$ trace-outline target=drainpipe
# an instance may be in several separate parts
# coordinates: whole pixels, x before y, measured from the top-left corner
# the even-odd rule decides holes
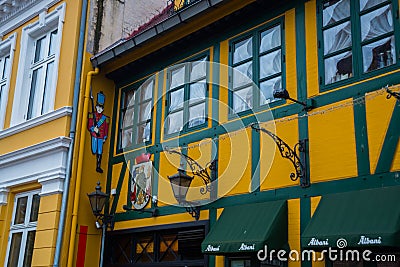
[[[71,140],[67,158],[66,177],[64,182],[62,199],[60,215],[54,259],[53,264],[54,267],[58,267],[60,259],[64,230],[65,220],[67,212],[67,206],[70,183],[71,177],[72,161],[73,157],[75,136],[77,119],[80,88],[80,79],[82,72],[82,66],[84,46],[88,1],[86,0],[82,0],[81,12],[80,29],[79,34],[77,59],[75,75],[72,114],[69,136]]]
[[[72,218],[71,231],[69,245],[67,266],[72,267],[75,244],[76,235],[77,229],[77,224],[78,212],[80,196],[80,192],[82,177],[84,146],[85,148],[85,135],[86,133],[85,128],[87,124],[88,118],[86,115],[88,113],[89,103],[90,96],[89,96],[92,79],[92,76],[99,74],[99,68],[96,67],[94,71],[88,71],[86,79],[86,85],[84,95],[84,104],[82,120],[82,125],[80,134],[80,138],[78,162],[76,180],[76,185],[74,193],[73,209],[72,214]]]

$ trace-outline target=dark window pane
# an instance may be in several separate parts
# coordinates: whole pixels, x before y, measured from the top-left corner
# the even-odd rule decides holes
[[[393,31],[393,22],[391,5],[387,5],[372,12],[365,14],[361,16],[361,40],[363,41],[371,39],[392,31]]]
[[[25,218],[27,207],[28,198],[26,195],[25,197],[21,197],[17,199],[17,204],[15,214],[14,224],[22,224],[25,222]]]
[[[346,52],[336,56],[325,59],[325,84],[328,84],[342,80],[350,78],[353,74],[352,65],[352,53],[350,52]]]
[[[160,234],[160,251],[159,256],[160,254],[158,261],[160,262],[173,261],[177,261],[179,260],[178,253],[178,244],[177,239],[178,241],[178,236],[175,234]]]
[[[7,77],[9,65],[10,57],[8,56],[7,55],[4,59],[3,69],[2,72],[1,79],[6,79]]]
[[[55,54],[55,47],[56,41],[58,30],[54,30],[56,31],[51,32],[50,37],[49,49],[48,54],[49,56]]]
[[[134,92],[132,89],[131,91],[125,92],[124,95],[123,108],[127,108],[129,106],[133,106],[134,104]]]
[[[43,38],[38,39],[35,44],[36,44],[34,58],[34,63],[35,63],[43,59],[44,57],[44,53],[45,47],[44,43],[45,41],[45,37],[41,37]]]
[[[395,51],[394,38],[393,36],[364,46],[362,47],[363,57],[363,68],[364,72],[372,71],[373,70],[382,68],[396,63]]]
[[[351,46],[351,22],[347,22],[328,29],[323,32],[324,42],[324,55],[326,55],[340,50],[348,47]]]
[[[39,111],[41,110],[41,104],[39,101],[43,100],[42,99],[39,95],[40,80],[42,75],[43,70],[43,66],[33,71],[30,91],[29,102],[28,106],[27,119],[30,119],[37,116]]]
[[[155,250],[153,238],[149,236],[144,236],[146,237],[142,237],[138,238],[136,246],[136,253],[135,262],[140,262],[144,263],[153,262],[155,261],[154,254],[154,250]]]
[[[23,266],[26,267],[24,266],[28,267],[31,266],[32,259],[34,246],[35,236],[35,231],[29,231],[27,237],[25,249],[24,262]]]
[[[30,222],[34,222],[37,221],[38,217],[39,208],[40,202],[40,196],[38,194],[34,194],[32,200],[32,204],[30,218]]]
[[[350,0],[334,0],[330,1],[326,1],[323,5],[323,26],[326,26],[330,24],[341,20],[349,17],[350,15]]]
[[[234,44],[233,63],[234,64],[239,62],[250,58],[251,56],[252,58],[253,51],[252,42],[252,38],[248,38],[248,39],[242,41],[235,44]]]
[[[49,98],[49,92],[51,85],[53,75],[54,61],[52,62],[50,62],[47,66],[45,81],[43,96],[42,101],[42,107],[41,114],[44,114],[50,111],[51,109]]]
[[[20,249],[21,247],[22,236],[22,232],[18,232],[20,233],[13,233],[12,235],[10,247],[8,262],[7,267],[18,267]]]

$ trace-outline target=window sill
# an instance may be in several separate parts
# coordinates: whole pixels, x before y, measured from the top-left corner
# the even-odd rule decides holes
[[[10,136],[24,131],[35,127],[46,123],[66,116],[71,116],[72,112],[72,107],[66,106],[38,117],[36,117],[32,119],[10,127],[4,130],[0,131],[0,139],[2,139]]]

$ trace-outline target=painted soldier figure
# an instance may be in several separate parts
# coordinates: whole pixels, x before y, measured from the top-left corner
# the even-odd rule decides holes
[[[103,170],[101,168],[101,163],[103,148],[103,144],[106,140],[108,135],[109,119],[106,115],[103,114],[105,100],[105,96],[101,90],[97,95],[97,100],[96,105],[94,110],[92,101],[92,109],[93,109],[92,113],[89,113],[88,122],[88,129],[91,135],[91,145],[92,153],[96,155],[96,160],[97,162],[96,167],[96,171],[103,174]]]

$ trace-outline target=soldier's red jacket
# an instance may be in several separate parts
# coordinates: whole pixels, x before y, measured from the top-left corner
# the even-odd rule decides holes
[[[97,113],[98,112],[95,113],[96,119],[96,125],[95,124],[94,126],[93,113],[89,113],[88,118],[88,123],[87,127],[92,137],[95,137],[101,139],[106,139],[108,135],[109,119],[108,117],[103,114]],[[99,127],[99,131],[98,136],[93,130],[95,126]]]

